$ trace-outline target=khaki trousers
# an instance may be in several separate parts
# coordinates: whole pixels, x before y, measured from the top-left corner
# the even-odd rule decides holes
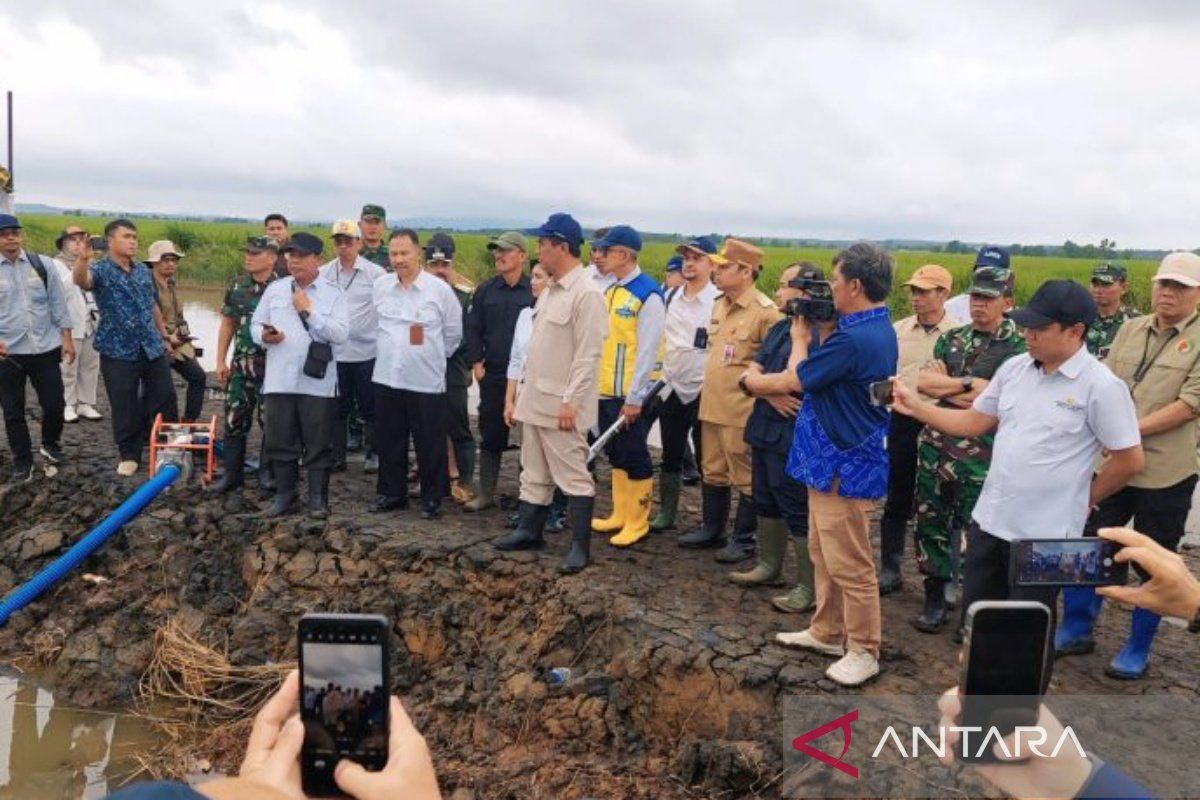
[[[583,431],[568,431],[522,423],[520,500],[537,505],[550,505],[556,484],[567,496],[594,496],[595,489],[593,478],[587,467],[588,446]]]
[[[815,572],[816,608],[809,625],[813,637],[824,643],[846,645],[847,649],[865,650],[878,658],[881,640],[881,617],[878,586],[869,534],[870,515],[878,501],[843,497],[836,495],[837,481],[828,494],[809,487],[809,522],[808,545]]]
[[[717,487],[734,486],[740,494],[751,495],[752,476],[749,447],[744,440],[744,428],[701,421],[701,450],[703,482]]]

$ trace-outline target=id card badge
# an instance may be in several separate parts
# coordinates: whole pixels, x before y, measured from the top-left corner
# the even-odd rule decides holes
[[[410,326],[410,331],[409,344],[415,346],[423,345],[424,339],[424,329],[422,324],[414,324]]]
[[[722,361],[725,364],[731,364],[734,359],[735,351],[735,347],[733,343],[728,343],[723,346]]]

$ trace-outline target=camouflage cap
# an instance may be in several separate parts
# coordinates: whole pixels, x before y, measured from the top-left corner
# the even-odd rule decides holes
[[[381,222],[386,220],[386,211],[381,205],[371,204],[367,204],[362,207],[360,217],[364,219],[374,218]]]
[[[520,249],[523,252],[527,252],[527,243],[525,238],[521,233],[514,231],[507,231],[495,237],[488,242],[486,246],[489,251],[498,250]]]
[[[280,245],[274,238],[263,235],[247,237],[246,243],[244,244],[243,249],[246,253],[257,254],[269,250],[277,252],[280,250]]]
[[[1100,283],[1111,284],[1118,282],[1124,282],[1127,278],[1127,269],[1121,264],[1114,262],[1102,262],[1094,267],[1091,277],[1091,281]]]
[[[972,280],[965,294],[978,295],[992,298],[1004,296],[1012,296],[1015,281],[1011,270],[998,267],[985,267],[977,268],[972,276]]]

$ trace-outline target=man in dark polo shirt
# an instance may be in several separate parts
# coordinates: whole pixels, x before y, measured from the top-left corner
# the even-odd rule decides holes
[[[885,304],[893,280],[894,262],[889,254],[873,244],[859,242],[836,254],[831,291],[839,317],[836,330],[817,347],[810,350],[811,328],[805,317],[797,317],[792,328],[791,380],[793,388],[804,393],[788,463],[788,475],[809,486],[809,550],[814,565],[817,605],[808,628],[800,632],[776,634],[779,643],[841,658],[826,671],[826,677],[844,686],[858,686],[878,673],[881,624],[878,585],[869,533],[870,519],[880,499],[887,495],[888,465],[885,442],[889,424],[888,409],[872,403],[868,387],[893,375],[898,361],[897,339]]]
[[[116,471],[123,477],[131,476],[137,471],[154,416],[159,413],[172,422],[176,417],[176,405],[169,364],[170,351],[164,322],[156,302],[153,277],[149,269],[135,260],[138,244],[137,228],[129,219],[115,219],[104,228],[109,253],[90,267],[82,259],[73,266],[73,280],[83,291],[93,291],[100,315],[94,344],[101,357],[100,366],[111,408],[114,439],[121,457]]]
[[[480,391],[478,422],[480,436],[479,485],[475,497],[463,507],[469,511],[479,511],[492,506],[503,453],[508,447],[509,429],[504,420],[504,411],[507,370],[517,318],[522,310],[534,304],[529,276],[525,274],[527,247],[525,236],[510,230],[490,240],[487,247],[493,258],[496,274],[476,289],[465,319],[467,358]]]

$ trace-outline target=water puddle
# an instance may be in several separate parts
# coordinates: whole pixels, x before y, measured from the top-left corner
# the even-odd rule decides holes
[[[56,702],[52,693],[6,670],[0,672],[0,798],[19,800],[27,798],[59,798],[78,800],[101,798],[118,788],[140,769],[134,755],[149,751],[156,742],[155,730],[147,720],[127,714],[95,711],[66,707]]]

